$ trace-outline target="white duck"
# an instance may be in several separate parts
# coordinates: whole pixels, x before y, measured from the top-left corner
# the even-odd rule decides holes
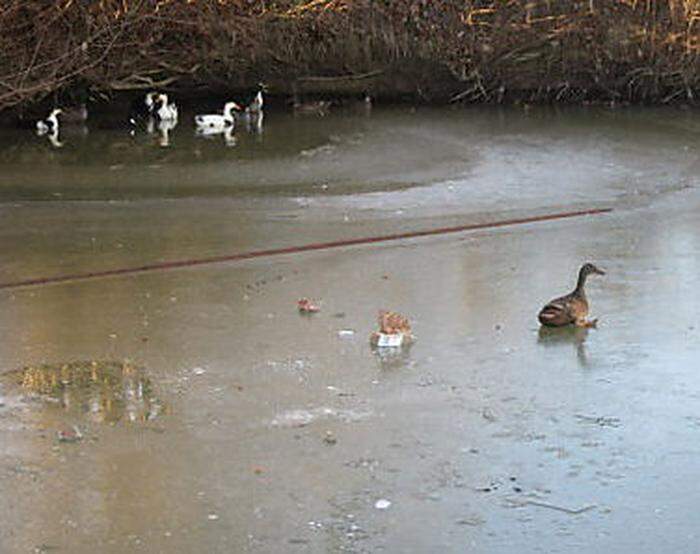
[[[195,115],[195,123],[199,130],[207,130],[207,134],[224,132],[225,130],[234,128],[235,122],[235,111],[241,111],[241,107],[236,102],[227,102],[224,107],[222,114],[217,114]]]
[[[169,103],[167,94],[159,94],[154,104],[154,112],[157,118],[161,121],[167,121],[176,123],[178,119],[178,106],[174,103]]]
[[[62,110],[57,108],[53,110],[46,119],[37,121],[36,126],[37,134],[42,135],[49,133],[58,133],[59,125],[58,117],[62,112]]]

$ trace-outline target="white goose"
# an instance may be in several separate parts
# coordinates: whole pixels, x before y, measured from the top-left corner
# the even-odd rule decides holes
[[[228,129],[232,129],[235,124],[235,111],[241,111],[241,107],[236,102],[227,102],[224,107],[222,114],[217,114],[195,115],[195,123],[198,129],[208,131],[207,134],[212,133],[223,132]]]
[[[154,104],[155,116],[161,121],[166,121],[176,123],[178,119],[178,106],[174,103],[169,103],[167,94],[160,94]]]
[[[49,133],[57,133],[59,128],[59,124],[58,117],[62,112],[62,110],[57,108],[53,110],[46,119],[37,121],[36,126],[37,134],[42,135]]]

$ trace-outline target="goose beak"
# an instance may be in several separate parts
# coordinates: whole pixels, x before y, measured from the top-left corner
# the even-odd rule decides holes
[[[597,267],[595,267],[594,272],[599,275],[605,275],[606,273],[605,271]]]

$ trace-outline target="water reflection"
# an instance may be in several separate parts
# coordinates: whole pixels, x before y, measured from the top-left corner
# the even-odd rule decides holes
[[[45,135],[52,147],[56,148],[60,148],[64,146],[64,143],[60,139],[58,130],[51,132],[45,134]]]
[[[213,139],[220,136],[224,139],[224,144],[228,147],[236,146],[237,140],[234,131],[234,127],[221,128],[207,128],[203,127],[196,130],[196,136],[207,139]]]
[[[563,347],[568,344],[572,345],[576,352],[579,363],[582,367],[588,367],[589,363],[586,351],[585,344],[590,328],[585,328],[573,326],[559,328],[540,327],[538,334],[538,343],[546,347]]]
[[[379,347],[373,346],[371,347],[372,351],[379,363],[380,368],[385,371],[403,369],[409,366],[410,362],[411,362],[410,351],[412,344],[410,343],[400,347]]]
[[[71,124],[48,130],[37,130],[36,134],[40,137],[45,137],[54,148],[61,148],[66,144],[66,140],[70,141],[72,139],[84,139],[89,133],[88,127],[83,124]]]
[[[255,114],[246,114],[245,121],[246,128],[247,132],[257,135],[261,135],[263,131],[263,124],[264,116],[263,112],[259,112]]]
[[[144,370],[128,362],[104,361],[77,361],[64,364],[45,364],[37,366],[29,366],[10,374],[16,377],[16,382],[24,389],[53,399],[67,411],[81,415],[99,423],[115,423],[120,421],[137,422],[151,421],[162,413],[163,406],[155,396],[151,382],[145,374]]]
[[[146,129],[148,134],[151,135],[158,134],[158,145],[161,147],[170,147],[170,132],[176,128],[177,124],[177,120],[160,120],[156,121],[153,117],[148,119]]]

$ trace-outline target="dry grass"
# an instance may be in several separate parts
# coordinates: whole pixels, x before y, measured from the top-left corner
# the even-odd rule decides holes
[[[700,0],[305,0],[151,0],[5,0],[0,8],[0,109],[41,100],[55,91],[83,85],[105,92],[165,87],[184,90],[199,86],[228,89],[250,85],[262,79],[276,84],[280,92],[291,92],[299,78],[370,74],[373,83],[387,93],[409,90],[427,99],[446,98],[471,102],[498,102],[516,99],[577,102],[586,100],[649,101],[659,102],[692,101],[699,83]]]

